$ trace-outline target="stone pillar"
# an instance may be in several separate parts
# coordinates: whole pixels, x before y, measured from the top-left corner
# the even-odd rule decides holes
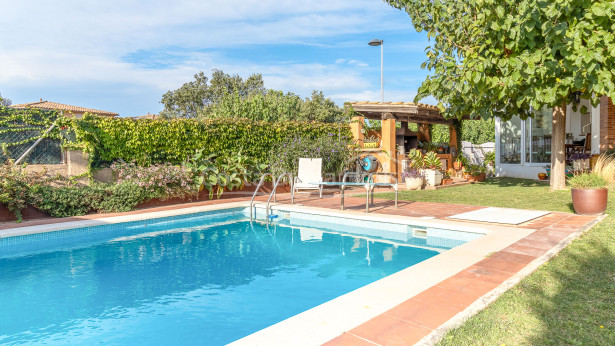
[[[392,173],[397,173],[397,167],[395,159],[397,155],[396,141],[395,134],[396,128],[396,124],[395,117],[389,113],[385,113],[382,118],[382,150],[386,152],[389,155],[384,159],[382,160],[383,172]]]
[[[365,121],[363,116],[356,116],[351,119],[350,127],[354,142],[361,147],[363,147],[363,143],[364,135],[363,131],[364,127],[364,121]]]
[[[88,172],[88,168],[89,164],[87,157],[81,150],[71,150],[67,152],[68,177],[81,175]]]

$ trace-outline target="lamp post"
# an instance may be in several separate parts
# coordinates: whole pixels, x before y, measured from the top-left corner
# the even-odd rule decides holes
[[[379,39],[374,39],[367,43],[371,46],[380,46],[381,48],[381,102],[384,102],[383,82],[383,40]]]

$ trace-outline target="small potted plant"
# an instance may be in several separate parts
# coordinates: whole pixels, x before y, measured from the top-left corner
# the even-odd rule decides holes
[[[374,136],[370,136],[370,137],[364,139],[363,142],[364,143],[363,147],[366,148],[379,148],[380,144],[379,145],[380,139]]]
[[[422,188],[424,181],[424,174],[418,169],[411,167],[408,170],[402,173],[402,178],[405,181],[407,190],[416,190]]]
[[[452,172],[450,171],[442,171],[442,185],[449,185],[453,183],[452,174]]]
[[[480,182],[485,181],[486,177],[486,171],[485,167],[480,165],[471,164],[468,166],[466,179],[471,182]]]
[[[462,170],[463,166],[463,162],[462,157],[464,157],[460,154],[461,155],[458,155],[456,160],[453,164],[454,169],[458,171]]]
[[[424,156],[423,160],[425,168],[424,171],[426,184],[429,186],[436,186],[441,184],[442,178],[442,172],[440,171],[441,165],[441,160],[437,156],[436,152],[429,152]]]
[[[598,215],[603,214],[606,210],[608,199],[608,193],[607,184],[612,183],[615,179],[615,158],[602,154],[598,160],[592,172],[581,171],[569,179],[568,182],[572,188],[571,190],[573,207],[577,214],[586,215]]]

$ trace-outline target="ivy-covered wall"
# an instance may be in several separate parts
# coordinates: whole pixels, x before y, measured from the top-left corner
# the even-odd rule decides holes
[[[140,165],[169,162],[175,164],[183,162],[198,149],[204,149],[206,154],[216,153],[222,154],[240,151],[260,163],[267,163],[269,152],[274,145],[288,138],[301,137],[315,138],[332,134],[350,137],[350,130],[347,124],[283,121],[285,122],[268,122],[243,119],[225,119],[191,120],[187,119],[159,120],[119,118],[104,118],[86,115],[81,119],[64,119],[63,125],[71,128],[75,131],[76,139],[73,144],[84,149],[89,153],[93,168],[104,166],[108,163],[121,159],[127,162],[135,162]]]

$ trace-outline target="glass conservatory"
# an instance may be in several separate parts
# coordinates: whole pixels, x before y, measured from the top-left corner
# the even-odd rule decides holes
[[[504,176],[533,179],[537,179],[538,173],[545,172],[551,165],[552,109],[547,108],[534,111],[534,117],[523,121],[517,116],[508,121],[502,121],[496,118],[496,167],[495,172],[497,176]],[[582,100],[575,112],[569,104],[567,109],[566,130],[566,150],[569,152],[573,150],[581,150],[588,153],[600,153],[600,114],[599,107],[592,107],[587,100]],[[587,113],[581,114],[581,108],[584,104],[587,108]]]

